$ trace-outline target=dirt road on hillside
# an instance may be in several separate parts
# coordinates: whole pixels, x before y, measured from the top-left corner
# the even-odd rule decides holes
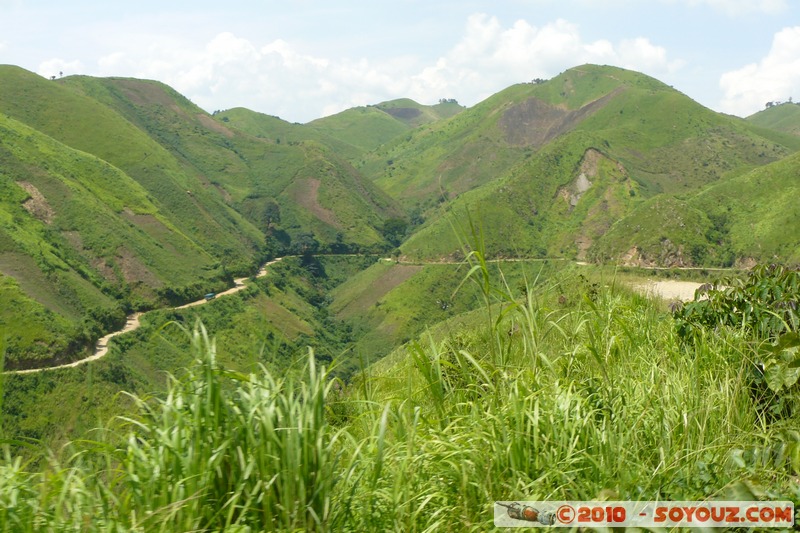
[[[698,282],[670,280],[662,280],[660,281],[650,281],[644,284],[635,285],[634,288],[639,292],[646,295],[658,297],[668,301],[672,301],[679,300],[684,302],[693,300],[695,292],[702,284]]]
[[[684,301],[693,300],[695,291],[701,284],[696,282],[669,280],[660,281],[650,281],[633,285],[634,289],[643,294],[662,298],[667,301],[679,300]],[[35,369],[5,371],[9,374],[15,373],[19,374],[32,373],[52,369],[75,367],[101,358],[108,353],[108,344],[113,337],[136,330],[140,325],[140,318],[143,313],[136,313],[127,317],[126,325],[120,330],[109,334],[98,340],[92,355],[80,360],[60,365]],[[249,277],[234,279],[234,287],[216,294],[216,297],[223,297],[243,290]],[[464,261],[419,262],[399,260],[392,258],[383,258],[383,261],[389,261],[404,265],[437,264],[460,264]],[[486,262],[515,262],[530,261],[567,260],[563,258],[536,259],[512,258],[492,259]],[[263,264],[256,277],[266,276],[268,266],[278,263],[282,258],[278,258]],[[206,304],[208,300],[203,299],[173,308],[183,309]],[[583,262],[575,262],[580,265],[587,265]]]
[[[122,329],[108,334],[97,341],[92,355],[83,359],[61,365],[32,369],[6,371],[7,374],[26,374],[39,372],[54,369],[75,367],[104,357],[108,352],[109,348],[108,344],[113,337],[136,330],[140,325],[140,319],[143,313],[138,312],[127,316],[126,323]],[[221,297],[239,292],[246,287],[245,283],[250,277],[242,277],[234,280],[234,287],[216,294],[216,297]],[[267,267],[280,261],[283,258],[278,258],[264,264],[255,276],[261,277],[267,274]],[[182,309],[206,304],[209,301],[204,298],[200,300],[176,307],[173,309]]]

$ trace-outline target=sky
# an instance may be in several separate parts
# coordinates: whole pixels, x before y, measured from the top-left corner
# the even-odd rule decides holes
[[[209,112],[240,106],[302,124],[350,108],[406,97],[428,105],[447,97],[469,107],[515,83],[551,78],[568,69],[586,63],[605,64],[636,70],[657,78],[713,110],[745,117],[764,108],[766,103],[800,98],[800,0],[299,0],[140,0],[133,2],[122,0],[0,0],[0,64],[14,64],[46,77],[76,74],[154,79],[166,83]]]

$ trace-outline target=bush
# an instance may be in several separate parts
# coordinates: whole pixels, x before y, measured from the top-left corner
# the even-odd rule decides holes
[[[772,264],[759,266],[750,271],[744,280],[729,278],[701,286],[696,293],[694,301],[676,309],[674,314],[677,321],[678,333],[685,341],[692,342],[695,338],[724,327],[740,330],[749,339],[756,354],[756,385],[763,381],[774,393],[793,386],[800,380],[800,361],[798,327],[800,323],[800,270]]]
[[[724,278],[713,283],[701,286],[695,296],[694,301],[676,310],[675,317],[678,321],[678,332],[684,338],[689,338],[700,329],[707,330],[722,326],[745,329],[756,337],[774,340],[784,333],[796,332],[800,323],[800,270],[776,265],[762,265],[753,269],[744,280],[732,278]]]

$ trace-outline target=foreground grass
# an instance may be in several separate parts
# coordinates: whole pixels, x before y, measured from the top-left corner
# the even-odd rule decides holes
[[[596,499],[800,499],[800,489],[793,479],[800,470],[797,390],[784,391],[780,398],[758,391],[752,375],[756,353],[743,332],[723,329],[685,344],[678,340],[672,318],[660,312],[654,302],[631,294],[566,280],[541,293],[530,289],[515,299],[502,284],[479,278],[486,303],[484,326],[408,346],[408,354],[391,365],[377,365],[344,387],[310,359],[304,381],[274,376],[266,369],[245,375],[218,368],[214,343],[200,327],[192,336],[197,363],[158,400],[135,399],[140,412],[62,453],[53,454],[42,471],[29,472],[24,463],[7,453],[0,468],[0,529],[11,531],[221,531],[302,530],[339,531],[482,531],[491,529],[493,500]]]

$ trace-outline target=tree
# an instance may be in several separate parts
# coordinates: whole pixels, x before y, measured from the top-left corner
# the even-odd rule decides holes
[[[319,243],[312,233],[302,233],[293,241],[293,247],[295,252],[304,256],[310,256],[317,252],[319,248]]]
[[[404,218],[394,217],[385,220],[382,227],[382,233],[385,239],[391,244],[396,247],[401,243],[405,235],[408,225],[407,221]]]
[[[269,199],[264,206],[263,215],[263,220],[265,224],[268,228],[274,225],[279,224],[281,220],[280,211],[280,207],[278,203],[271,199]]]

